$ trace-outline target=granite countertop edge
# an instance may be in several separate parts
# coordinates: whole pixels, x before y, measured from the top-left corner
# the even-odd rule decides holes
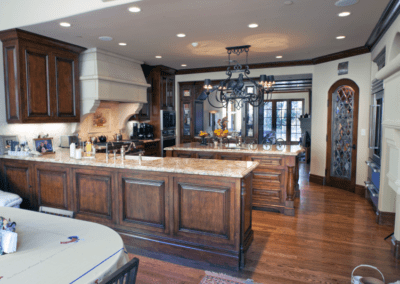
[[[125,160],[123,164],[118,156],[115,162],[111,154],[107,164],[104,159],[89,159],[83,158],[80,160],[69,158],[69,150],[68,155],[64,153],[57,159],[56,154],[53,154],[41,156],[20,156],[0,155],[0,159],[8,159],[24,161],[28,161],[48,163],[62,164],[80,166],[87,166],[98,167],[113,168],[131,170],[138,170],[156,172],[187,174],[207,176],[242,178],[244,177],[256,168],[260,164],[257,162],[244,162],[240,161],[236,163],[247,163],[247,167],[242,167],[244,169],[234,168],[230,171],[220,170],[216,171],[211,169],[203,170],[205,169],[196,169],[192,167],[184,167],[178,168],[173,166],[152,165],[152,163],[160,163],[159,159],[155,160],[143,160],[140,166],[136,160]],[[198,159],[166,158],[160,158],[161,159],[170,159],[171,163],[192,162],[187,160],[193,160],[193,163],[210,163],[211,160],[206,160],[198,161]],[[227,161],[226,164],[232,166],[232,161]],[[222,164],[220,168],[225,169],[225,168]],[[101,156],[106,154],[97,154]]]

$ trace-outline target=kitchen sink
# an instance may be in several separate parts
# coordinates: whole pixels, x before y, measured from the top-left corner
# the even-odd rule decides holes
[[[156,157],[142,156],[142,161],[150,161],[154,160],[161,159],[161,157]],[[139,160],[139,156],[135,155],[126,155],[125,158],[125,160]]]

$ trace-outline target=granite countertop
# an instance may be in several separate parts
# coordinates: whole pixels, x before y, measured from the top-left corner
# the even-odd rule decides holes
[[[110,154],[108,164],[106,161],[106,155],[102,153],[97,153],[95,159],[82,158],[80,161],[69,157],[69,149],[64,149],[58,148],[55,154],[50,154],[39,156],[28,156],[30,157],[18,156],[0,155],[0,158],[51,163],[75,165],[80,166],[91,166],[138,170],[174,173],[215,176],[241,178],[245,176],[256,168],[260,164],[257,162],[235,161],[197,159],[175,158],[161,158],[154,160],[143,160],[140,165],[138,160],[127,160],[121,161],[119,154],[114,162],[113,154]]]
[[[272,145],[270,150],[264,149],[264,145],[260,144],[256,144],[256,149],[251,150],[246,147],[240,149],[228,148],[224,146],[219,146],[215,147],[213,143],[209,143],[208,145],[201,145],[197,142],[193,142],[189,143],[181,144],[174,146],[165,148],[164,150],[172,150],[193,151],[216,152],[239,153],[253,154],[276,155],[281,155],[296,156],[306,150],[302,146],[296,145],[286,145],[282,146],[282,149],[277,149],[277,145]],[[230,143],[228,147],[235,147],[235,143]]]

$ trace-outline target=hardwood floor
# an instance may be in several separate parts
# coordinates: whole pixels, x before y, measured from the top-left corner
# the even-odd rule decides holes
[[[238,272],[224,271],[220,269],[208,269],[244,279],[250,278],[259,283],[350,283],[351,272],[357,265],[366,264],[378,267],[385,276],[386,284],[400,280],[400,261],[394,259],[390,251],[390,241],[383,239],[394,231],[392,226],[376,225],[375,220],[375,213],[367,200],[355,194],[340,189],[309,183],[306,165],[302,163],[300,169],[301,197],[296,200],[294,217],[272,212],[253,211],[253,220],[254,240],[247,254],[248,260],[244,270]],[[179,265],[143,256],[137,255],[140,260],[137,283],[198,283],[204,275],[204,270]],[[379,278],[379,274],[369,269],[358,269],[355,274]]]

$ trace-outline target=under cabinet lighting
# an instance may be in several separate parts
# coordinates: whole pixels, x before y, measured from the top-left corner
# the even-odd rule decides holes
[[[344,39],[346,37],[344,36],[337,36],[336,39]]]
[[[126,46],[127,44],[122,42],[118,44],[121,46]]]
[[[276,56],[277,60],[278,59],[282,58],[282,56]]]
[[[162,58],[162,56],[158,55],[154,57],[158,59]]]
[[[186,36],[184,33],[180,33],[176,35],[178,36],[176,37],[178,37],[182,38]]]
[[[62,22],[61,21],[60,26],[65,27],[71,27],[71,24],[67,22]]]

